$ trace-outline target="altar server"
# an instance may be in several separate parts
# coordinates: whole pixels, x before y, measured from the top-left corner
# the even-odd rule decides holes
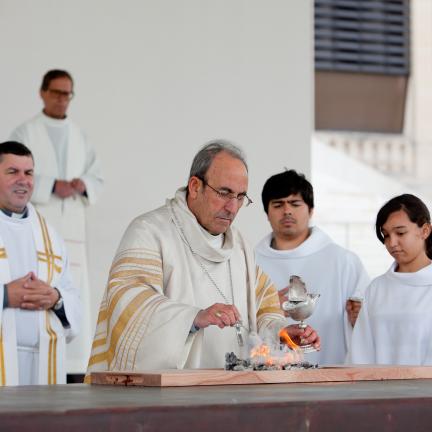
[[[310,222],[314,208],[313,186],[304,176],[293,170],[288,170],[270,177],[265,183],[262,193],[262,203],[273,231],[260,241],[256,248],[256,261],[270,277],[278,289],[281,304],[286,301],[287,286],[292,275],[301,277],[309,292],[320,294],[314,313],[306,321],[319,332],[321,340],[321,351],[306,355],[309,361],[321,364],[335,364],[344,362],[354,323],[361,305],[357,300],[361,298],[369,282],[369,278],[359,258],[352,252],[345,249],[333,242],[327,234],[317,227],[311,227]]]
[[[376,220],[376,235],[385,246],[390,255],[394,258],[394,262],[387,272],[373,280],[366,292],[363,306],[353,333],[351,349],[347,358],[347,363],[368,364],[432,365],[432,267],[431,263],[432,253],[431,221],[429,211],[424,203],[416,196],[409,194],[403,194],[388,201],[379,211]]]
[[[34,162],[30,150],[22,144],[15,142],[0,143],[0,303],[2,307],[0,311],[0,385],[50,384],[65,383],[66,379],[65,360],[65,346],[77,333],[79,327],[81,308],[78,291],[73,284],[70,276],[67,256],[63,241],[29,202],[33,189],[33,176]]]
[[[86,208],[95,203],[101,192],[103,181],[100,165],[93,148],[83,131],[68,117],[67,111],[74,94],[74,82],[69,72],[55,69],[49,71],[44,75],[40,89],[40,96],[43,102],[43,111],[21,125],[13,132],[11,138],[28,146],[32,152],[36,161],[35,170],[35,189],[31,201],[42,215],[46,217],[64,239],[71,263],[72,276],[80,290],[83,306],[83,320],[82,331],[79,337],[75,339],[68,351],[68,373],[84,373],[89,354],[93,329],[90,314],[90,299],[87,266],[86,241]]]

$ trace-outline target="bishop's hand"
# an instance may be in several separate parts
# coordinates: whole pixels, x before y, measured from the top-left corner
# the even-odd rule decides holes
[[[225,304],[217,303],[201,311],[197,314],[193,323],[195,327],[200,328],[205,328],[211,325],[216,325],[221,329],[229,326],[233,326],[242,319],[241,318],[240,314],[235,306]]]
[[[318,352],[320,349],[320,339],[317,333],[313,328],[308,325],[304,329],[295,324],[285,327],[289,336],[296,344],[300,346],[305,345],[311,344]]]

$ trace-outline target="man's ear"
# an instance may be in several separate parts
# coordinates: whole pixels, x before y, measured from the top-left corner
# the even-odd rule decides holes
[[[309,217],[312,218],[314,213],[314,208],[309,208]]]
[[[44,105],[45,107],[46,103],[45,99],[47,95],[45,90],[41,90],[40,88],[39,92],[40,98],[41,98]]]
[[[189,196],[193,199],[196,199],[197,196],[201,186],[202,181],[195,176],[193,176],[189,179],[188,184],[188,192]]]

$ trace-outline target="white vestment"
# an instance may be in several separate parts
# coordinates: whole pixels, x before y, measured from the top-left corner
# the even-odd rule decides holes
[[[202,229],[186,204],[184,189],[179,189],[174,199],[168,200],[165,206],[136,218],[128,228],[122,240],[111,268],[109,280],[102,302],[88,372],[110,370],[138,370],[224,367],[225,353],[233,351],[241,356],[234,328],[220,329],[213,325],[193,333],[191,327],[198,312],[216,303],[233,303],[240,312],[244,326],[255,332],[268,329],[274,333],[287,324],[279,305],[277,293],[267,276],[256,266],[251,248],[246,243],[239,231],[232,227],[227,230],[222,248],[215,247],[209,233]],[[219,292],[202,266],[206,269],[223,294]]]
[[[0,385],[48,384],[65,383],[66,378],[65,359],[65,343],[70,341],[77,333],[80,324],[81,308],[78,291],[73,284],[69,272],[66,250],[61,238],[52,230],[30,204],[28,204],[28,217],[20,219],[12,218],[0,211],[0,304],[3,305],[4,285],[33,271],[39,279],[58,289],[63,297],[66,316],[70,326],[65,329],[53,311],[34,311],[12,308],[0,309],[1,332],[0,337]]]
[[[351,348],[347,357],[347,363],[364,364],[428,365],[432,365],[432,264],[415,273],[404,273],[394,272],[397,263],[393,263],[387,272],[373,280],[366,291],[364,303],[352,335]]]
[[[82,373],[85,369],[90,350],[91,336],[94,328],[90,316],[90,298],[87,269],[85,210],[86,206],[95,203],[101,191],[103,180],[99,163],[92,147],[81,130],[69,118],[63,119],[55,119],[40,113],[27,122],[19,126],[12,134],[11,138],[28,146],[33,153],[35,164],[35,187],[31,201],[41,213],[55,228],[65,241],[70,261],[72,276],[79,289],[83,305],[83,320],[81,333],[68,348],[67,363],[67,371],[73,373]],[[85,183],[87,196],[77,195],[63,200],[52,193],[55,180],[71,180],[78,177]]]
[[[345,308],[347,299],[351,296],[362,297],[365,290],[370,280],[359,258],[353,253],[341,247],[332,241],[329,236],[317,227],[312,227],[310,236],[300,245],[296,248],[291,250],[278,250],[271,248],[272,233],[268,235],[256,246],[256,257],[257,263],[270,278],[279,291],[288,286],[290,276],[297,275],[305,282],[308,292],[320,294],[313,315],[305,321],[317,331],[321,339],[321,351],[306,355],[306,360],[323,365],[344,363],[352,331]]]

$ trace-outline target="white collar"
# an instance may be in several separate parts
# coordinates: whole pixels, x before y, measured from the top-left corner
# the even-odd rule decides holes
[[[273,237],[272,233],[269,234],[258,243],[256,250],[263,255],[275,258],[279,258],[283,259],[304,257],[315,253],[332,243],[331,238],[325,233],[317,227],[310,227],[310,234],[306,240],[294,249],[286,250],[279,250],[271,248],[271,242]]]
[[[234,248],[232,227],[228,228],[223,237],[223,243],[221,247],[215,247],[215,237],[202,228],[195,216],[190,210],[187,205],[186,198],[186,187],[178,189],[174,198],[167,200],[166,205],[170,211],[172,220],[182,237],[186,237],[186,241],[196,254],[212,262],[223,262],[229,259]],[[218,244],[220,244],[220,239],[218,239]]]
[[[396,272],[395,269],[398,263],[394,262],[389,269],[384,275],[403,284],[414,286],[423,286],[432,285],[432,263],[416,272]]]
[[[67,116],[63,119],[59,119],[51,117],[47,115],[42,111],[41,116],[45,124],[51,127],[64,127],[64,126],[69,124],[70,122],[69,118]]]

